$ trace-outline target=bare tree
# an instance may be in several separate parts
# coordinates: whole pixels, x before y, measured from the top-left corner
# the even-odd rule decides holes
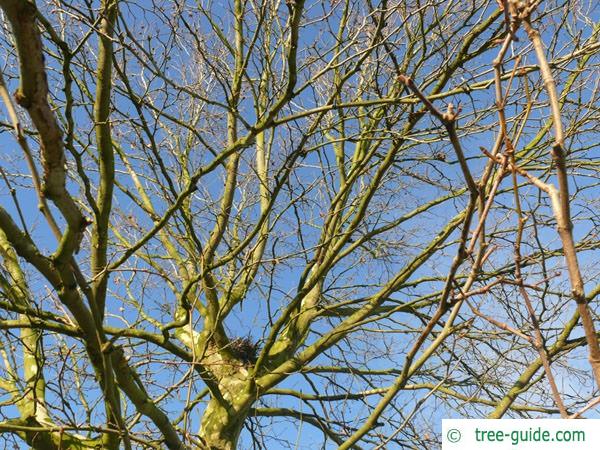
[[[452,415],[471,417],[581,417],[599,404],[600,366],[596,307],[599,239],[597,138],[598,134],[598,8],[593,1],[358,1],[249,0],[174,2],[0,0],[3,45],[0,96],[3,102],[0,223],[1,437],[5,447],[45,449],[114,449],[439,448],[439,419]]]

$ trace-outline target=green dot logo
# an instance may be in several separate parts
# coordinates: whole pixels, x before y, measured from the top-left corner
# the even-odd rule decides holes
[[[461,438],[461,434],[459,430],[457,429],[450,429],[447,433],[447,438],[451,443],[455,443],[459,442]]]

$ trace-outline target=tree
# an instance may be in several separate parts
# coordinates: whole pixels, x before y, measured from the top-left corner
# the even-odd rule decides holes
[[[439,448],[439,418],[453,414],[475,417],[581,416],[594,407],[600,378],[600,353],[596,328],[598,227],[596,150],[598,131],[598,6],[581,1],[366,1],[240,0],[187,3],[163,0],[145,2],[0,0],[3,28],[1,95],[3,103],[1,176],[5,187],[0,210],[2,370],[0,435],[5,444],[39,449],[134,448]]]

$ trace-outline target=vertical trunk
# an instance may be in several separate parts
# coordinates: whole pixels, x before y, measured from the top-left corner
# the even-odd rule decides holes
[[[228,347],[219,351],[210,345],[205,360],[206,365],[212,368],[213,375],[218,381],[218,393],[212,395],[202,418],[199,434],[204,445],[203,450],[235,450],[243,426],[253,403],[257,398],[256,384],[249,372],[249,366],[235,353],[234,344],[230,343]]]
[[[220,402],[213,398],[211,399],[203,416],[200,431],[200,436],[205,446],[205,450],[235,450],[245,420],[249,410],[249,406],[238,410],[232,407],[223,406]]]

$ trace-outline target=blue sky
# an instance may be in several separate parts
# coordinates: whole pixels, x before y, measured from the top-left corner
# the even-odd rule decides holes
[[[283,260],[275,266],[265,265],[255,286],[226,322],[231,337],[247,336],[264,341],[270,319],[295,294],[303,265],[313,252],[301,250],[315,245],[331,185],[339,181],[331,146],[327,145],[307,155],[295,172],[292,189],[284,189],[282,197],[306,200],[299,212],[284,201],[274,210],[281,215],[276,230],[277,239],[269,243],[266,257]],[[435,119],[425,117],[414,137],[422,141],[406,149],[406,158],[390,174],[380,194],[372,201],[378,208],[367,219],[364,229],[393,219],[444,193],[444,188],[416,180],[414,173],[460,189],[464,183],[447,141],[435,139],[441,132]],[[333,299],[371,295],[392,274],[404,266],[449,218],[466,207],[466,197],[446,201],[400,229],[383,235],[381,244],[391,248],[389,257],[370,257],[366,250],[362,252],[366,259],[350,258],[328,275],[326,295]],[[218,77],[189,52],[193,47],[190,36],[179,20],[174,20],[181,29],[180,41],[169,35],[166,22],[194,7],[191,3],[174,12],[170,2],[160,2],[164,11],[147,2],[125,3],[121,9],[133,32],[148,39],[145,46],[161,62],[172,81],[183,82],[196,75],[202,80],[195,87],[219,102],[225,101]],[[331,364],[343,357],[349,357],[357,368],[379,369],[402,366],[409,342],[401,331],[422,324],[411,314],[398,314],[380,324],[380,331],[359,333],[353,341],[343,342],[310,365]],[[176,298],[160,275],[145,263],[137,259],[135,279],[129,271],[114,273],[112,279],[107,323],[121,328],[141,319],[127,295],[125,281],[130,280],[135,300],[143,301],[151,316],[166,321],[165,306],[171,314]],[[168,205],[159,195],[167,180],[149,172],[144,158],[152,157],[146,137],[137,135],[140,119],[133,105],[122,95],[123,84],[117,80],[114,100],[117,111],[113,114],[115,140],[131,158],[159,213]],[[435,103],[442,110],[447,100],[463,106],[458,130],[477,120],[481,130],[461,139],[473,171],[478,175],[485,162],[477,147],[492,147],[495,118],[492,87],[468,95],[460,94]],[[56,244],[36,207],[37,202],[24,171],[24,163],[13,137],[3,131],[0,140],[6,150],[2,164],[14,184],[29,230],[44,253],[51,253]],[[333,45],[328,29],[340,23],[338,8],[324,21],[310,22],[327,12],[328,6],[318,2],[309,4],[300,41],[300,85],[320,67],[310,60]],[[167,112],[189,120],[198,104],[186,97],[183,102],[137,61],[129,60],[126,69],[138,94],[146,94]],[[223,171],[219,169],[201,180],[198,192],[192,198],[198,234],[206,239],[214,221],[209,211],[221,194]],[[187,138],[187,130],[166,121],[157,125],[150,109],[144,109],[145,118],[155,125],[154,135],[176,186],[182,188],[181,168],[175,162],[177,143],[174,134]],[[317,448],[322,434],[308,423],[278,421],[271,427],[275,438],[281,437],[293,444],[270,440],[267,448]],[[75,92],[80,103],[75,112],[78,151],[85,150],[84,161],[93,167],[94,144],[90,119],[90,100],[82,89],[94,89],[91,76]],[[162,394],[162,385],[174,383],[189,367],[167,364],[158,349],[149,347],[155,361],[136,360],[157,384],[147,386],[152,395]],[[554,24],[543,22],[545,41],[554,42],[559,55],[569,54],[580,26],[583,41],[591,30],[569,14],[564,18],[574,29],[563,26],[557,33]],[[219,106],[206,106],[197,126],[217,150],[223,145],[224,115]],[[291,150],[291,144],[310,123],[310,117],[280,128],[274,138],[274,169]],[[489,65],[496,52],[491,49],[457,72],[449,88],[490,78],[492,73],[479,68]],[[429,419],[435,433],[441,429],[441,417],[476,414],[475,409],[451,409],[432,397],[424,413],[413,420],[420,425]],[[153,222],[118,188],[114,200],[117,224],[132,214],[140,227],[147,230]],[[310,383],[301,375],[293,375],[280,386],[304,392],[336,392],[340,389],[315,376]],[[450,246],[410,278],[445,276],[456,246]],[[320,82],[309,85],[281,115],[287,115],[322,103]],[[253,149],[246,150],[241,168],[245,178],[236,193],[236,205],[256,191],[251,175]],[[491,220],[508,227],[516,219],[506,211],[513,206],[511,192],[499,195]],[[180,287],[176,269],[166,256],[162,243],[154,239],[145,248]],[[573,153],[583,147],[582,155],[594,156],[597,130],[591,129],[568,143]],[[427,392],[423,390],[401,392],[391,413],[396,420]],[[230,4],[212,3],[210,17],[221,22],[224,36],[231,36]],[[439,279],[400,291],[395,298],[400,301],[424,295],[440,287]],[[31,273],[30,285],[44,308],[55,309],[42,278]],[[51,86],[60,112],[62,82],[55,57],[48,56]],[[526,143],[548,116],[547,108],[534,108],[522,142]],[[194,16],[208,49],[223,50],[205,18]],[[266,396],[264,405],[290,407],[309,414],[311,410],[297,399]],[[597,276],[596,250],[581,254],[590,290]],[[211,158],[209,149],[196,142],[187,164],[191,171]],[[343,412],[363,419],[368,412],[363,406],[340,402],[331,406],[331,415]],[[183,388],[160,404],[175,417],[186,398],[187,388]],[[596,179],[585,174],[578,178],[578,186],[590,184],[580,197],[581,204],[597,196]],[[560,246],[552,226],[540,226],[539,237],[545,250]],[[444,60],[440,55],[416,72],[416,81],[426,82]],[[357,391],[372,387],[363,379],[338,375],[336,382]],[[502,267],[510,256],[510,242],[500,240],[501,249],[491,258],[491,265]],[[481,309],[506,319],[520,319],[524,309],[509,318],[491,299],[485,299]],[[249,88],[239,110],[249,124],[255,120]],[[134,186],[122,162],[117,160],[117,181],[131,190]],[[99,392],[93,379],[83,380],[87,402],[96,402]],[[596,224],[590,219],[577,224],[575,233],[580,238],[595,230]],[[244,226],[256,220],[258,208],[247,205],[240,215]],[[257,54],[249,66],[248,78],[257,78],[263,62]],[[58,359],[49,358],[47,377],[51,381],[60,374]],[[575,308],[564,299],[549,293],[546,302],[565,302],[564,320]],[[325,319],[316,324],[308,342],[332,327]],[[351,78],[343,97],[353,99],[359,75]],[[563,377],[559,381],[566,391],[579,389],[582,384]],[[190,430],[197,430],[202,406],[191,411]],[[537,191],[531,187],[523,189],[529,206],[537,202]],[[548,283],[549,290],[565,286],[565,272]],[[7,191],[1,193],[2,206],[15,215],[15,211]],[[7,45],[0,60],[10,68],[15,59]],[[448,161],[421,161],[440,151],[448,153]],[[85,47],[85,57],[93,59],[96,43],[93,36]],[[7,70],[6,76],[11,92],[17,87],[14,70]],[[524,245],[530,253],[539,249],[530,232]],[[458,342],[451,342],[466,361],[473,355]],[[583,352],[576,352],[575,368],[587,369]],[[88,252],[85,245],[77,259],[86,272]],[[133,224],[122,228],[133,238],[141,236]],[[450,47],[461,44],[462,35],[447,36]],[[73,180],[68,186],[73,195],[81,195],[81,187]],[[547,203],[536,210],[538,217],[551,215]],[[250,448],[249,434],[244,430],[240,448]],[[515,53],[527,45],[523,31],[518,33],[522,41],[514,48]],[[431,360],[431,366],[447,364],[445,355]],[[389,130],[383,130],[383,151],[389,147]],[[232,62],[228,57],[214,63],[218,69]],[[299,242],[297,214],[301,217],[303,242]],[[279,59],[272,63],[277,77],[283,66]],[[393,382],[393,376],[377,380],[381,387]],[[365,402],[372,408],[380,398],[371,395]],[[516,101],[509,113],[517,114],[523,101]],[[402,55],[404,42],[398,38],[395,52]],[[598,22],[598,8],[591,8],[591,21]],[[65,345],[82,350],[73,340],[65,338]],[[539,280],[540,268],[531,268],[531,277]],[[1,412],[9,417],[15,411],[4,405]],[[192,394],[204,388],[196,378]],[[493,353],[482,345],[480,354],[493,357]],[[528,76],[533,86],[537,81],[537,71]],[[347,119],[349,129],[357,127],[357,120]],[[72,398],[76,418],[80,400]],[[50,404],[57,396],[50,388],[48,398]],[[91,183],[96,183],[97,173],[89,171]],[[49,347],[56,341],[49,336],[44,343]],[[590,90],[581,89],[584,103]],[[258,426],[267,427],[268,419],[261,419]],[[535,64],[531,55],[522,64]],[[313,144],[324,137],[318,135],[309,143]],[[481,15],[490,14],[494,2]],[[515,293],[507,289],[507,302]],[[101,408],[97,408],[97,421],[101,421]],[[598,75],[587,74],[589,83]],[[348,157],[355,146],[347,145]],[[576,213],[584,215],[586,210],[577,208]],[[402,121],[390,131],[399,131]],[[390,81],[381,76],[382,86]],[[142,326],[154,329],[146,320]],[[146,353],[143,344],[136,351]],[[373,69],[366,63],[363,72]],[[68,29],[75,36],[81,32]],[[115,245],[115,259],[120,250]]]

